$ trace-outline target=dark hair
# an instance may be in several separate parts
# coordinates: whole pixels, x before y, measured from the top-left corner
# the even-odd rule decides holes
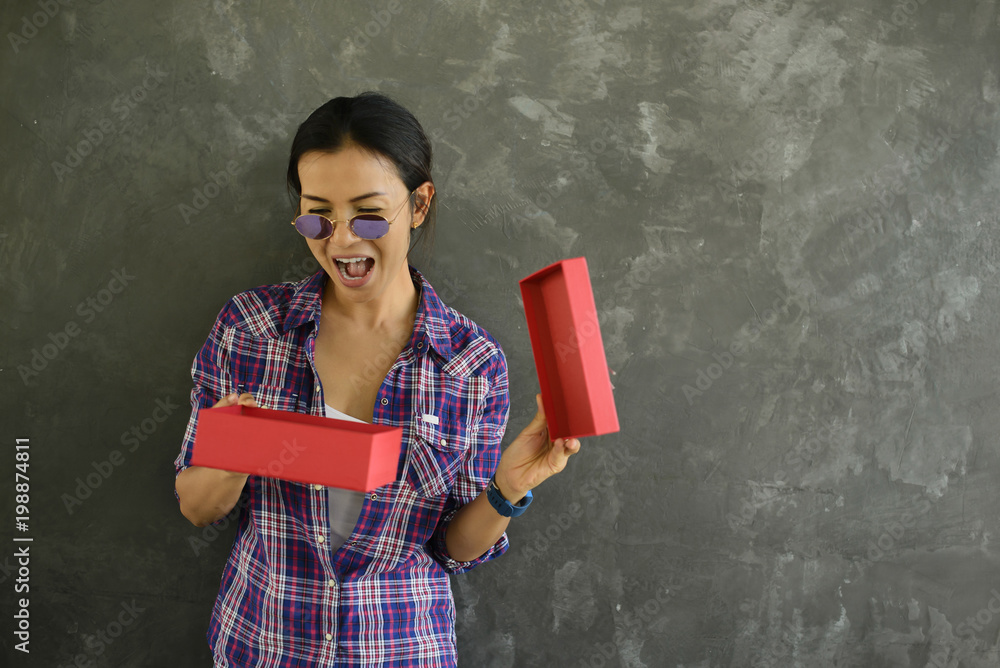
[[[383,94],[368,91],[353,97],[338,97],[330,100],[311,113],[298,128],[291,146],[287,175],[287,186],[290,195],[297,201],[301,195],[301,185],[298,173],[298,162],[303,155],[311,151],[335,152],[351,144],[391,161],[409,192],[428,180],[433,183],[431,176],[432,148],[424,130],[412,113]],[[425,221],[410,234],[426,245],[423,250],[427,251],[432,240],[436,215],[436,195],[428,202],[417,201],[417,208],[426,208]]]

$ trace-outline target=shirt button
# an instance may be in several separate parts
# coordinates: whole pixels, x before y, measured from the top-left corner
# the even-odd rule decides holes
[[[334,637],[330,634],[328,632],[325,636],[326,640],[331,641],[333,638]]]
[[[325,539],[324,536],[320,535],[317,539],[318,543],[324,543]]]
[[[442,446],[446,446],[447,444],[446,439],[442,438],[440,441],[440,445]]]
[[[378,499],[378,495],[376,493],[372,493],[370,496],[370,499],[373,500],[373,501]]]
[[[336,587],[336,580],[331,579],[328,584],[329,586],[329,587],[333,588]]]
[[[351,546],[355,546],[357,545],[357,541],[351,541],[350,544]]]
[[[318,491],[323,489],[323,486],[318,484],[314,484],[314,489]]]
[[[422,349],[424,346],[425,345],[422,341],[418,343],[418,348]]]
[[[384,396],[381,400],[381,404],[384,406],[388,404],[389,402],[387,398],[385,397]]]

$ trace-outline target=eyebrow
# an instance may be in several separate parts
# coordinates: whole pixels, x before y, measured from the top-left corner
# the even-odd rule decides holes
[[[365,194],[355,197],[348,201],[352,203],[371,198],[381,196],[386,196],[387,194],[383,192],[370,192]],[[301,198],[318,202],[329,203],[329,201],[324,198],[306,194],[302,194]]]

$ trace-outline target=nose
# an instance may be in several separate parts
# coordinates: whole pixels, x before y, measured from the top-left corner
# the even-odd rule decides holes
[[[351,230],[347,220],[331,220],[334,227],[333,232],[329,239],[334,245],[343,247],[352,244],[360,239]]]

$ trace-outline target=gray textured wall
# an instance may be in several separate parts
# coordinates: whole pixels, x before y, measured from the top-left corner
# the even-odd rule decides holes
[[[14,666],[208,666],[204,634],[232,534],[198,530],[181,517],[172,494],[173,464],[187,419],[190,363],[224,301],[239,290],[308,274],[317,268],[288,222],[282,174],[293,128],[330,96],[380,89],[412,108],[434,138],[441,213],[434,257],[419,263],[446,299],[497,335],[511,366],[511,436],[529,419],[537,386],[516,280],[561,257],[587,256],[623,431],[588,441],[565,473],[541,486],[530,512],[511,525],[509,554],[454,581],[462,666],[997,666],[1000,623],[998,384],[1000,9],[996,0],[839,0],[472,2],[273,3],[46,0],[2,3],[0,55],[0,304],[3,479],[14,480],[14,438],[30,438],[30,575],[31,655],[14,652],[14,520],[0,530],[1,646]],[[0,508],[14,515],[13,485],[4,482]]]

